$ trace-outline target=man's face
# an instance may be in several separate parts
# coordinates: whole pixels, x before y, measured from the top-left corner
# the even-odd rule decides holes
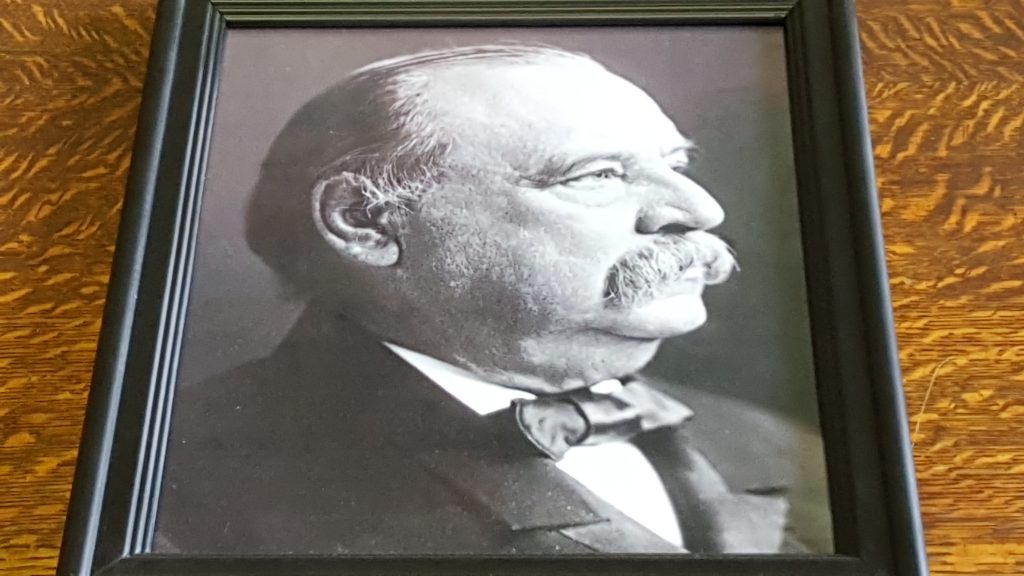
[[[408,220],[397,270],[416,309],[414,330],[426,331],[440,349],[427,351],[467,365],[493,378],[528,388],[571,387],[636,371],[651,359],[661,339],[694,330],[707,319],[701,295],[706,283],[724,280],[734,265],[722,242],[701,230],[717,226],[724,216],[721,208],[705,190],[685,175],[688,142],[647,94],[627,81],[585,61],[555,60],[546,65],[459,66],[439,72],[430,82],[428,112],[455,143],[445,184],[429,192]]]

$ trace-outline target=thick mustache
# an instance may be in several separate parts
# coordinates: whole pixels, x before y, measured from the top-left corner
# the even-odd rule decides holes
[[[683,234],[663,236],[651,244],[625,255],[611,268],[605,282],[605,299],[609,306],[622,306],[654,298],[660,288],[681,281],[683,276],[694,269],[702,271],[704,282],[709,285],[724,282],[737,267],[733,251],[723,240],[712,234],[700,230]]]

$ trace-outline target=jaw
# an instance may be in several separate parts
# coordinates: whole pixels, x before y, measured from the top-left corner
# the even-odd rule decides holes
[[[658,340],[682,335],[701,327],[707,321],[707,312],[700,294],[680,294],[672,296],[660,298],[629,306],[628,308],[616,308],[606,311],[595,324],[599,329],[620,337],[639,340]]]
[[[706,311],[700,294],[688,293],[659,298],[625,308],[606,308],[603,300],[594,304],[601,308],[573,326],[547,331],[510,343],[508,357],[499,359],[488,368],[478,364],[474,370],[496,383],[540,393],[550,393],[592,385],[605,379],[618,378],[640,371],[651,361],[664,339],[691,332],[706,322]]]
[[[622,377],[640,370],[650,362],[661,343],[660,339],[626,337],[601,330],[588,329],[579,331],[570,331],[553,333],[526,340],[520,346],[524,367],[529,374],[537,376],[542,390],[533,390],[548,393],[589,386],[606,379]]]

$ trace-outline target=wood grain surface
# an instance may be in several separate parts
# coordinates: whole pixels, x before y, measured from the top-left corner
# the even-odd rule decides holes
[[[1024,574],[1024,0],[860,0],[858,7],[869,107],[899,343],[932,574]],[[0,572],[14,576],[54,573],[111,262],[154,15],[154,0],[0,0]]]

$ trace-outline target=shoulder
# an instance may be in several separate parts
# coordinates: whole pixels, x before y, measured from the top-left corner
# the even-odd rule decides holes
[[[172,415],[172,437],[181,443],[195,447],[210,441],[227,444],[237,441],[254,440],[253,436],[275,429],[265,419],[276,415],[269,407],[276,404],[280,407],[279,390],[273,382],[283,376],[281,366],[260,358],[204,380],[180,386],[175,393]],[[254,421],[264,420],[265,426],[253,426]]]
[[[365,506],[353,501],[353,495],[372,497],[372,479],[362,471],[394,464],[394,458],[385,449],[372,452],[350,422],[351,418],[336,418],[337,412],[352,413],[335,388],[346,388],[343,376],[324,374],[299,357],[277,353],[273,357],[252,361],[210,378],[184,387],[175,396],[157,530],[160,552],[173,547],[206,553],[329,551],[354,539],[339,516],[366,518]],[[345,469],[360,461],[356,474]]]

